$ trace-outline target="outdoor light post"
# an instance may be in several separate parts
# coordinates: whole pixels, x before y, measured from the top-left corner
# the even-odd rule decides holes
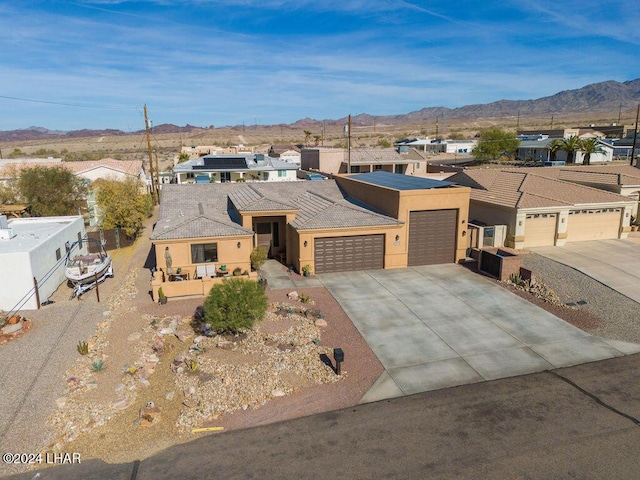
[[[340,348],[334,348],[333,353],[334,359],[336,363],[336,374],[339,375],[341,374],[341,364],[344,360],[344,353],[342,349]]]

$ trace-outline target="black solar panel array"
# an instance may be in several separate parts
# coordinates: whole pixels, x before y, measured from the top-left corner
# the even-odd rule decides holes
[[[387,172],[378,171],[352,175],[348,177],[361,181],[398,190],[413,190],[439,188],[455,185],[455,183],[437,180]]]
[[[204,165],[193,165],[193,170],[237,170],[248,169],[245,157],[223,157],[219,158],[213,157],[203,157]]]

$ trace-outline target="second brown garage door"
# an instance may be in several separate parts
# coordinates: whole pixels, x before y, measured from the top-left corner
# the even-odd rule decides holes
[[[341,237],[315,238],[315,273],[324,273],[384,268],[384,234],[368,235]]]
[[[409,236],[408,261],[409,266],[451,263],[455,262],[456,240],[457,210],[452,208],[445,210],[421,211],[410,212]]]

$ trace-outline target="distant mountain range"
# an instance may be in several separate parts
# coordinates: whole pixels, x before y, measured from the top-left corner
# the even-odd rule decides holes
[[[533,100],[502,100],[485,104],[469,105],[453,109],[442,107],[427,107],[420,110],[404,114],[377,116],[361,114],[350,117],[353,125],[370,125],[374,123],[390,125],[410,124],[436,120],[440,118],[462,120],[513,117],[518,115],[522,118],[554,115],[593,114],[600,112],[614,112],[621,108],[627,110],[635,107],[640,101],[640,78],[626,82],[608,81],[591,84],[578,89],[562,91],[554,95]],[[56,131],[38,127],[30,127],[26,129],[7,131],[0,131],[0,141],[13,141],[47,139],[64,137],[71,138],[118,135],[140,134],[144,130],[128,133],[116,129],[94,130]],[[163,124],[152,127],[155,134],[170,133],[184,133],[208,128],[189,125],[182,127],[170,124]],[[290,124],[291,127],[304,128],[316,125],[322,121],[309,118],[305,118]],[[346,117],[333,120],[324,120],[325,123],[343,125],[346,121]]]

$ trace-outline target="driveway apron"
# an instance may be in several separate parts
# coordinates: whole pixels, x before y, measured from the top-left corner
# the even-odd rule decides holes
[[[385,368],[385,373],[363,398],[362,403],[410,394],[564,367],[640,352],[640,346],[607,340],[592,336],[488,280],[455,263],[387,270],[374,270],[342,273],[322,274],[317,277],[344,309]]]

